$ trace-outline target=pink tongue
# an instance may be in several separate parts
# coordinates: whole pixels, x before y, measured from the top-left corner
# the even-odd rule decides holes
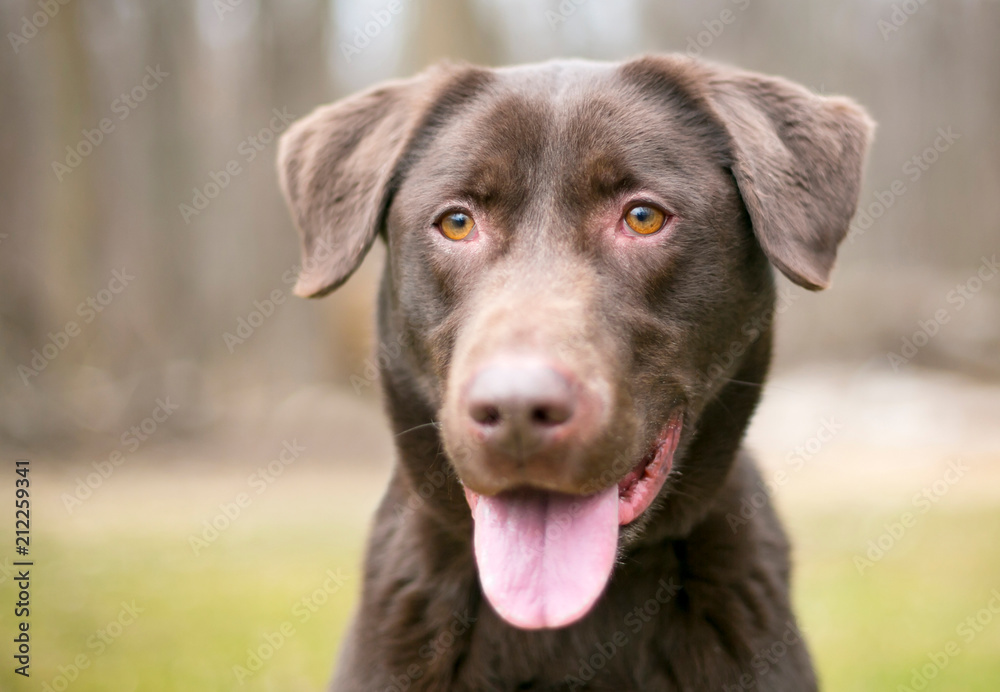
[[[475,523],[474,548],[483,591],[494,609],[509,623],[525,629],[555,628],[568,625],[585,615],[601,594],[613,568],[617,550],[619,501],[617,484],[597,494],[583,497],[538,491],[525,491],[494,496],[478,496],[471,501]]]

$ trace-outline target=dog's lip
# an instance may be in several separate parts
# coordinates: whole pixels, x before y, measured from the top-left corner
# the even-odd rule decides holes
[[[639,463],[618,483],[619,491],[619,525],[623,526],[632,522],[645,512],[657,497],[673,467],[673,459],[683,425],[683,415],[680,410],[675,410],[670,416],[667,423],[661,430],[653,447]]]
[[[618,482],[619,494],[619,525],[623,526],[632,522],[644,513],[659,494],[673,466],[673,460],[683,425],[683,412],[678,409],[672,412],[667,422],[661,430],[651,450]],[[463,485],[464,493],[468,504],[474,515],[480,495]]]

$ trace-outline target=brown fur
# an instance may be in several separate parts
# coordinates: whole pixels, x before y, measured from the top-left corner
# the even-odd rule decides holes
[[[333,686],[334,690],[814,690],[817,683],[790,608],[788,545],[769,505],[739,520],[741,504],[760,482],[754,463],[738,449],[770,362],[774,286],[770,264],[807,289],[824,288],[856,203],[871,121],[847,99],[819,97],[783,80],[674,57],[654,56],[618,65],[570,61],[496,70],[449,65],[324,106],[292,127],[281,142],[282,185],[303,239],[304,264],[297,293],[321,296],[346,281],[378,234],[389,246],[377,316],[381,341],[407,346],[383,371],[383,388],[400,458],[371,535],[360,607],[345,645]],[[619,563],[603,596],[583,620],[559,630],[521,631],[502,621],[482,598],[471,547],[472,521],[460,483],[486,495],[524,484],[578,494],[621,477],[641,459],[674,409],[684,410],[684,428],[672,473],[654,505],[620,534]],[[554,358],[603,402],[601,423],[531,464],[505,464],[487,454],[462,429],[461,387],[486,359],[515,350]],[[633,245],[610,241],[603,229],[620,218],[622,199],[645,189],[664,201],[677,220],[668,235]],[[473,212],[483,242],[464,245],[445,240],[431,225],[445,204],[458,202]],[[731,369],[715,366],[722,354],[734,355]]]

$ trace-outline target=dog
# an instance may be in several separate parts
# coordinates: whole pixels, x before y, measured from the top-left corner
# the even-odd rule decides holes
[[[303,261],[295,293],[318,298],[346,282],[378,237],[388,248],[377,301],[378,337],[394,357],[384,359],[380,381],[399,456],[368,542],[360,604],[330,688],[342,692],[442,690],[764,690],[802,692],[818,688],[809,654],[789,603],[789,544],[770,504],[747,501],[763,482],[741,442],[769,367],[776,290],[772,267],[806,290],[824,289],[856,206],[872,121],[847,98],[818,96],[786,80],[676,56],[651,55],[618,64],[572,60],[494,69],[448,63],[319,108],[290,127],[279,142],[280,183],[301,238]]]

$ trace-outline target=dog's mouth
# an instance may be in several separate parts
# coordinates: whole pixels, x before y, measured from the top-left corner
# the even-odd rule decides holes
[[[620,480],[591,495],[577,496],[532,489],[509,491],[493,496],[480,495],[466,488],[465,494],[475,522],[474,547],[481,585],[488,601],[508,623],[524,629],[563,628],[586,615],[602,593],[612,572],[617,554],[619,527],[631,523],[647,510],[658,495],[671,470],[683,423],[682,413],[675,411],[661,431],[651,450]]]
[[[681,412],[675,411],[661,431],[653,447],[640,463],[635,467],[618,483],[619,503],[618,523],[623,526],[632,522],[646,511],[658,495],[673,466],[673,459],[680,436],[683,421]]]

